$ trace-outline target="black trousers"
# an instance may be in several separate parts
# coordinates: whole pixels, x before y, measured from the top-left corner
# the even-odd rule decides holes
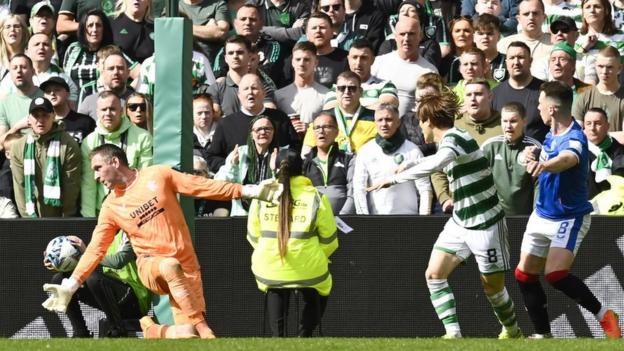
[[[297,289],[269,289],[266,294],[266,301],[269,323],[273,337],[282,337],[287,336],[286,324],[287,326],[289,304],[291,293],[300,294],[302,295],[304,303],[303,311],[299,322],[298,333],[298,337],[308,337],[312,336],[314,329],[319,325],[326,307],[328,297],[319,295],[317,290],[312,288],[301,288]]]
[[[66,314],[74,330],[74,337],[86,337],[90,336],[85,320],[78,303],[79,301],[98,309],[102,310],[105,314],[110,328],[106,335],[113,336],[124,336],[126,332],[123,325],[123,319],[138,319],[142,317],[139,302],[134,292],[130,286],[121,281],[103,274],[100,267],[91,274],[81,287],[77,290],[69,304],[67,309]],[[60,284],[63,278],[69,277],[69,273],[58,273],[53,276],[52,281],[53,284]]]

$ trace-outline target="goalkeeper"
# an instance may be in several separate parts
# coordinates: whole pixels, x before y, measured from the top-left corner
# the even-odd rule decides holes
[[[215,338],[205,319],[205,307],[199,263],[192,244],[190,234],[176,194],[224,201],[243,197],[277,202],[282,189],[281,185],[272,180],[266,180],[257,185],[242,185],[217,181],[177,172],[166,166],[153,166],[138,170],[129,168],[126,156],[122,149],[109,143],[93,149],[90,155],[91,164],[96,180],[111,190],[103,204],[91,241],[70,278],[66,279],[59,285],[46,284],[43,289],[51,294],[43,304],[46,309],[64,312],[72,295],[98,265],[119,229],[127,233],[137,257],[138,274],[143,284],[154,293],[169,296],[175,322],[173,326],[157,325],[147,316],[140,319],[145,338]]]

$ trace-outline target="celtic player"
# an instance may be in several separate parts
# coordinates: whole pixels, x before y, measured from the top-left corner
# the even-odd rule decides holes
[[[485,292],[503,329],[498,338],[502,339],[520,337],[522,334],[517,324],[514,305],[504,285],[504,272],[510,269],[506,224],[503,211],[498,199],[488,162],[474,139],[466,132],[453,126],[458,110],[456,97],[448,91],[440,96],[427,96],[422,99],[418,108],[418,115],[425,140],[438,143],[438,153],[422,159],[416,164],[382,183],[371,186],[368,190],[372,191],[396,184],[428,176],[433,172],[441,170],[447,175],[453,196],[454,205],[453,216],[446,224],[434,245],[426,272],[426,277],[432,303],[446,330],[445,338],[458,338],[462,336],[456,312],[454,295],[446,279],[458,266],[474,253],[481,275],[481,281]]]

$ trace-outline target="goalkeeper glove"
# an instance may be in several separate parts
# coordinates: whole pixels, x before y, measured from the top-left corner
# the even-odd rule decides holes
[[[71,278],[65,278],[60,285],[56,284],[43,284],[43,290],[51,294],[42,304],[43,307],[50,311],[65,312],[70,301],[73,295],[79,287],[78,283],[75,279]]]
[[[278,182],[274,179],[267,179],[262,181],[256,185],[252,184],[244,185],[242,189],[242,198],[247,199],[257,199],[263,201],[270,202],[275,204],[279,204],[279,200],[281,195],[283,191],[283,185]]]

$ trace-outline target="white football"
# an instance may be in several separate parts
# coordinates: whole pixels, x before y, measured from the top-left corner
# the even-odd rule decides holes
[[[62,272],[71,272],[76,266],[80,257],[81,253],[77,247],[75,247],[67,236],[58,236],[49,242],[46,249],[46,257],[56,270]]]

